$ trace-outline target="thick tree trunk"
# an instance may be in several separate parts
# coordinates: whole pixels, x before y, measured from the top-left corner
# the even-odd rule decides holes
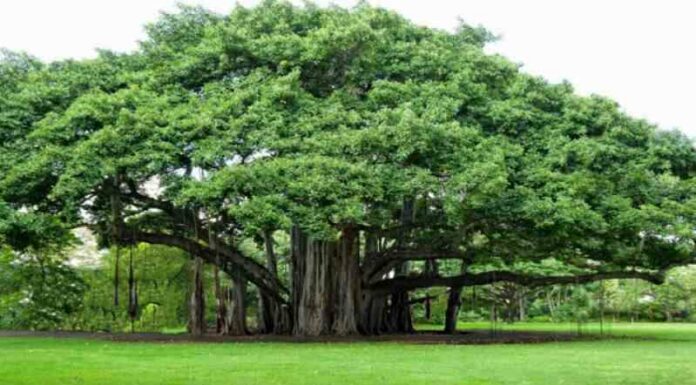
[[[223,333],[225,326],[226,321],[225,320],[226,311],[225,300],[223,290],[221,286],[220,279],[220,273],[219,269],[216,264],[214,267],[214,286],[216,302],[216,332],[219,334]]]
[[[387,331],[394,333],[413,333],[414,331],[411,312],[409,295],[407,291],[402,291],[391,294],[391,301],[388,312]]]
[[[137,285],[137,281],[135,279],[135,274],[133,256],[133,248],[131,245],[130,252],[129,262],[128,279],[128,291],[129,295],[128,308],[128,313],[131,325],[131,332],[135,332],[135,322],[138,316],[139,310]]]
[[[461,304],[461,299],[462,287],[461,286],[457,287],[452,287],[449,292],[447,306],[445,318],[445,323],[444,332],[448,334],[452,334],[456,332],[456,326],[458,318],[459,311]]]
[[[333,286],[335,313],[332,328],[332,333],[338,335],[350,335],[358,333],[358,312],[360,308],[359,300],[361,299],[360,288],[359,253],[359,231],[351,227],[347,227],[343,229],[336,258],[336,262],[333,267],[334,281]]]
[[[263,293],[259,293],[259,332],[262,333],[285,334],[292,332],[292,313],[290,307],[284,304],[280,304],[271,297],[263,295]]]
[[[410,300],[408,291],[404,290],[392,291],[391,295],[386,324],[388,332],[397,333],[411,333],[415,331],[412,324],[412,318],[410,306]],[[399,265],[394,272],[396,277],[403,276],[407,276],[409,271],[409,263],[406,262]]]
[[[414,331],[412,323],[409,295],[408,290],[393,290],[391,296],[387,316],[386,328],[388,332],[397,333],[410,333]],[[414,209],[415,204],[413,199],[405,199],[402,204],[401,221],[402,227],[396,240],[398,247],[404,247],[407,242],[408,228],[414,219]],[[398,265],[394,270],[395,277],[404,277],[408,275],[410,265],[407,261]]]
[[[424,275],[429,276],[439,276],[439,265],[438,260],[432,259],[425,261],[424,271]],[[425,319],[430,321],[431,317],[431,298],[426,293],[426,297],[424,301],[425,315]]]
[[[361,288],[360,319],[360,331],[366,335],[377,335],[387,331],[386,319],[387,313],[387,295],[375,293],[363,287]],[[370,259],[375,258],[379,251],[379,238],[374,232],[365,232],[365,262],[368,262]]]
[[[227,305],[228,313],[226,319],[226,327],[225,334],[230,335],[245,335],[249,333],[246,322],[246,290],[247,282],[241,272],[237,272],[232,276],[233,286],[229,291]]]
[[[114,274],[113,300],[115,308],[119,306],[120,261],[120,247],[119,242],[123,229],[122,203],[120,197],[120,192],[121,177],[118,173],[113,180],[112,192],[110,195],[111,215],[112,214],[111,232],[112,242],[116,247]]]
[[[258,323],[260,333],[280,333],[281,327],[276,328],[276,321],[280,321],[280,313],[279,304],[260,290],[259,289]],[[269,230],[263,233],[265,249],[266,263],[266,267],[273,277],[278,279],[277,260],[274,249],[273,232]]]
[[[292,317],[292,311],[288,305],[284,304],[278,304],[275,309],[276,309],[274,316],[274,334],[288,334],[292,333],[293,328]]]
[[[221,285],[220,274],[221,259],[219,253],[216,252],[215,259],[215,263],[213,264],[214,272],[214,290],[216,305],[216,333],[220,334],[224,333],[226,322],[225,318],[226,314],[226,309],[225,296]],[[212,225],[208,232],[209,238],[208,242],[209,246],[214,245],[216,235],[213,230]]]
[[[206,329],[205,320],[205,305],[203,279],[203,269],[204,267],[202,258],[195,257],[193,261],[192,282],[192,287],[189,305],[190,308],[189,331],[192,335],[200,336],[204,334]]]
[[[386,331],[385,318],[387,303],[387,299],[386,295],[374,294],[368,291],[363,291],[361,307],[361,320],[360,329],[363,334],[370,335],[377,335],[385,331]]]
[[[431,299],[428,295],[428,297],[426,297],[424,302],[425,312],[425,319],[427,320],[431,320],[432,314],[431,303]]]
[[[305,269],[306,262],[305,257],[307,249],[307,237],[296,224],[291,230],[291,302],[292,306],[291,310],[292,326],[293,334],[300,334],[299,326],[299,310],[301,302],[306,268]]]
[[[331,310],[329,304],[332,297],[331,288],[331,263],[335,256],[337,247],[336,243],[332,242],[308,240],[304,261],[304,278],[300,295],[299,305],[297,309],[297,323],[295,327],[295,334],[305,336],[315,336],[328,333],[331,327]]]
[[[438,261],[434,259],[425,260],[424,273],[427,276],[431,276],[431,277],[440,275],[439,274],[439,265]]]
[[[330,333],[342,335],[358,334],[358,318],[360,303],[359,237],[357,229],[350,227],[343,228],[339,241],[312,240],[295,227],[292,232],[292,289],[293,317],[294,321],[293,334],[304,336],[313,336]]]
[[[119,307],[119,292],[120,270],[120,248],[117,244],[116,248],[115,259],[114,271],[113,292],[113,299],[114,307]]]
[[[258,293],[257,325],[259,333],[266,334],[274,333],[274,305],[271,299],[260,291]]]

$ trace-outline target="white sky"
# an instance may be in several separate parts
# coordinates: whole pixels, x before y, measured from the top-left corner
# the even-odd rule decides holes
[[[696,88],[696,52],[693,41],[696,36],[696,2],[685,0],[524,0],[420,0],[371,0],[373,4],[396,10],[419,24],[446,29],[454,28],[460,18],[472,25],[481,24],[503,38],[489,48],[523,64],[527,72],[543,76],[555,82],[567,79],[583,94],[597,93],[616,99],[630,114],[648,119],[666,129],[680,128],[696,139],[696,112],[693,93]],[[143,25],[156,19],[159,10],[173,10],[175,0],[0,0],[0,47],[22,50],[46,60],[91,57],[96,47],[125,51],[135,49],[137,40],[144,38]],[[235,2],[226,0],[186,0],[187,4],[201,4],[212,10],[227,13]],[[347,6],[355,4],[356,0],[333,0],[335,4]],[[249,6],[257,1],[249,0],[240,2]],[[319,5],[331,2],[319,0]]]

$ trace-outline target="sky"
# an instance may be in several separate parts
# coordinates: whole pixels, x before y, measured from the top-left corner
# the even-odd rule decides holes
[[[696,139],[696,99],[693,94],[696,90],[696,52],[693,41],[696,36],[696,25],[693,21],[696,4],[689,0],[443,0],[370,0],[372,4],[395,10],[420,25],[451,30],[462,20],[468,24],[484,26],[501,38],[486,49],[499,53],[522,65],[525,72],[541,76],[553,82],[569,80],[580,94],[599,94],[618,101],[626,112],[654,123],[665,129],[678,128]],[[27,52],[46,61],[70,58],[86,58],[95,56],[95,47],[129,52],[137,47],[137,41],[145,38],[143,25],[155,20],[161,10],[174,10],[176,0],[0,0],[0,47]],[[184,0],[185,4],[199,4],[218,12],[227,13],[236,2],[225,0]],[[358,0],[318,1],[318,4],[354,5]],[[254,5],[255,0],[240,0],[240,5]]]

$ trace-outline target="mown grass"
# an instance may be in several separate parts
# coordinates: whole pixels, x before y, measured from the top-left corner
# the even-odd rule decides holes
[[[542,331],[555,332],[580,333],[584,335],[603,335],[607,337],[627,337],[643,339],[650,339],[684,341],[696,341],[696,324],[688,323],[648,323],[644,322],[628,323],[605,322],[601,324],[597,322],[581,323],[561,323],[529,322],[508,324],[501,322],[494,324],[487,322],[459,322],[457,326],[459,331],[475,330],[522,331]],[[443,325],[421,324],[416,326],[417,330],[431,331],[443,330]]]
[[[53,385],[83,384],[87,385],[216,384],[312,384],[458,384],[696,384],[696,325],[638,324],[613,324],[613,332],[650,339],[623,339],[519,345],[456,346],[452,345],[411,345],[399,343],[311,343],[300,344],[278,343],[131,343],[88,340],[15,337],[0,338],[0,384],[15,385],[30,384]],[[515,328],[529,330],[569,330],[571,325],[545,324],[517,324]],[[487,328],[487,323],[460,325],[472,328]]]

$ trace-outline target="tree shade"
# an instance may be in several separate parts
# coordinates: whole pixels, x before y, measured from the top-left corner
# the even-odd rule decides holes
[[[660,283],[667,268],[694,262],[694,226],[696,222],[696,153],[692,142],[680,132],[661,131],[647,122],[625,115],[611,99],[577,96],[569,84],[552,84],[524,73],[503,57],[485,54],[482,47],[493,37],[484,30],[463,25],[454,33],[416,26],[397,14],[362,4],[350,10],[266,1],[254,8],[237,7],[226,16],[187,6],[147,26],[148,37],[137,51],[126,55],[103,51],[96,59],[45,64],[21,54],[3,52],[0,67],[0,241],[19,251],[69,245],[71,228],[88,226],[105,246],[142,242],[176,247],[260,289],[265,330],[303,335],[410,331],[409,290],[433,286],[460,287],[506,281],[529,285],[581,282],[611,278],[638,278]],[[279,275],[272,237],[277,231],[290,235],[289,276]],[[264,242],[267,260],[258,261],[240,250],[242,240],[251,238]],[[563,272],[548,273],[538,266],[550,259],[563,263]],[[444,269],[445,261],[458,261],[459,267]]]

